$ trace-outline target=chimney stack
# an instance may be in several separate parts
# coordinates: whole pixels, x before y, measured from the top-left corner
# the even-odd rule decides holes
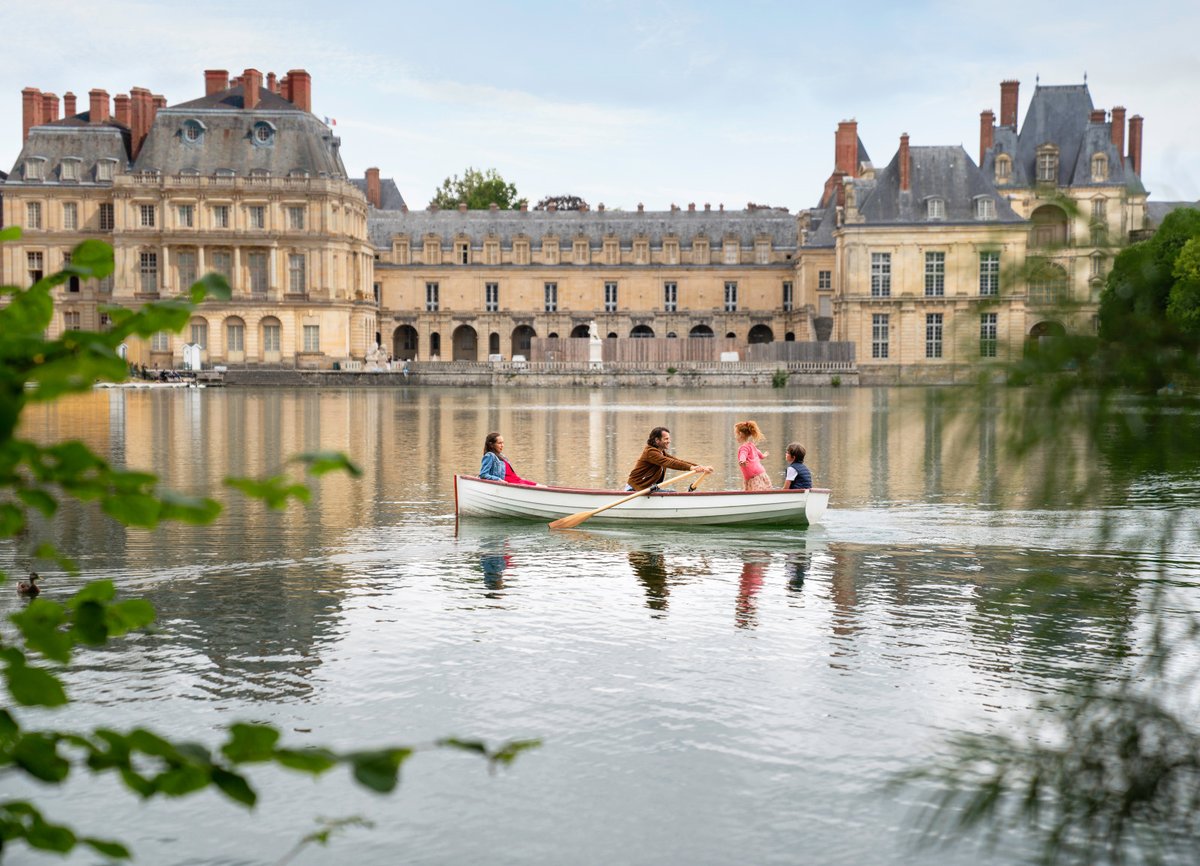
[[[311,112],[311,76],[306,70],[289,70],[287,78],[290,90],[290,101],[304,112]]]
[[[268,72],[266,85],[269,92],[274,93],[279,93],[277,78],[275,72]]]
[[[155,94],[152,98],[152,103],[154,110],[153,116],[156,116],[157,110],[167,107],[167,101],[165,95]]]
[[[995,119],[995,113],[990,109],[981,112],[980,118],[980,150],[979,165],[982,166],[986,152],[994,145]]]
[[[68,91],[63,94],[63,110],[64,118],[74,117],[77,113],[76,97],[73,92]]]
[[[381,210],[381,197],[380,170],[376,167],[366,168],[366,196],[370,206]]]
[[[1098,109],[1093,109],[1090,114],[1089,121],[1094,124],[1104,123],[1106,119],[1106,111],[1102,108]]]
[[[136,159],[153,122],[156,111],[153,96],[149,90],[145,88],[136,87],[131,89],[130,95],[131,107],[131,157]]]
[[[1129,120],[1129,150],[1128,154],[1133,172],[1140,177],[1142,169],[1143,118],[1139,115],[1134,115]]]
[[[1125,158],[1126,109],[1122,106],[1114,106],[1111,111],[1111,140],[1117,153],[1123,165]]]
[[[41,91],[37,88],[28,87],[22,90],[23,116],[22,124],[23,130],[22,141],[28,140],[30,128],[41,124],[44,103]]]
[[[644,213],[644,205],[643,203],[639,203],[637,207],[637,211],[639,214]]]
[[[466,201],[460,201],[458,204],[458,211],[465,214],[468,210],[468,205]]]
[[[110,116],[110,100],[107,91],[102,89],[93,89],[89,91],[89,122],[94,124],[107,122]]]
[[[116,94],[113,99],[115,112],[115,119],[118,123],[131,128],[131,116],[130,97],[126,94]]]
[[[243,105],[245,110],[253,110],[258,106],[260,99],[260,92],[262,84],[262,73],[255,69],[246,69],[243,74]]]
[[[905,192],[910,191],[910,165],[909,136],[907,133],[903,133],[900,138],[899,159],[900,191]]]
[[[42,123],[51,123],[59,120],[59,99],[57,95],[52,93],[43,93],[42,97],[43,101]]]
[[[210,96],[223,91],[228,88],[228,70],[205,70],[204,74],[205,82],[205,95]]]
[[[835,138],[835,171],[844,173],[853,177],[858,177],[858,163],[857,159],[858,149],[857,122],[853,120],[839,122]]]
[[[1001,104],[1000,125],[1016,130],[1018,122],[1019,80],[1006,80],[1001,82]]]

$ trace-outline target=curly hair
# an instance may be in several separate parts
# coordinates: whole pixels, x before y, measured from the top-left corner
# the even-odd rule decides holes
[[[762,441],[764,437],[756,422],[751,420],[736,422],[734,429],[736,434],[748,440],[758,441]]]

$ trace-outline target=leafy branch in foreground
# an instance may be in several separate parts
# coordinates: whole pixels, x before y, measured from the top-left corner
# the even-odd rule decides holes
[[[265,762],[315,776],[341,765],[349,768],[357,784],[384,794],[397,787],[401,766],[416,750],[453,747],[482,755],[491,768],[508,764],[521,752],[537,745],[537,741],[514,741],[493,748],[479,742],[449,739],[422,746],[398,746],[341,752],[319,747],[292,748],[282,745],[280,731],[266,724],[233,723],[219,747],[171,739],[140,726],[128,731],[33,729],[23,723],[17,707],[68,708],[71,700],[58,671],[82,647],[97,647],[154,622],[153,606],[141,599],[119,599],[112,581],[93,581],[62,603],[39,597],[10,618],[17,632],[0,634],[0,656],[7,699],[0,709],[0,771],[14,771],[49,785],[62,784],[74,771],[115,774],[127,788],[142,798],[183,796],[212,788],[238,804],[254,807],[259,797],[241,768]],[[148,304],[136,310],[108,307],[112,328],[102,332],[68,331],[52,341],[44,337],[53,317],[53,289],[73,277],[98,280],[113,273],[112,250],[105,244],[88,240],[76,248],[67,268],[25,289],[0,286],[0,352],[0,539],[29,534],[31,510],[53,518],[63,498],[90,504],[124,526],[152,529],[164,522],[211,523],[222,511],[218,501],[159,491],[156,475],[114,467],[77,440],[44,445],[16,437],[25,406],[90,389],[96,380],[122,381],[128,370],[117,348],[130,337],[148,338],[160,331],[182,331],[196,306],[207,297],[228,298],[230,289],[221,277],[210,274],[192,287],[187,297]],[[0,801],[0,856],[19,840],[36,849],[64,853],[83,845],[108,858],[128,859],[132,853],[120,842],[81,835],[70,827],[49,821],[33,802],[13,799]],[[279,509],[292,500],[309,501],[308,485],[279,474],[268,479],[228,478],[226,485]],[[356,477],[362,473],[344,454],[315,451],[293,459],[311,477],[342,471]],[[32,544],[35,559],[55,560],[65,571],[76,573],[75,563],[50,542]],[[335,826],[304,841],[325,844]],[[19,229],[4,229],[0,241],[19,237]]]

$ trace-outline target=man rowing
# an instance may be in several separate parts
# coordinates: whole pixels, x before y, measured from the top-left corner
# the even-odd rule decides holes
[[[642,490],[662,483],[667,469],[685,470],[696,469],[706,474],[713,471],[713,466],[702,466],[690,461],[671,456],[667,453],[671,440],[669,428],[655,427],[650,433],[645,448],[630,473],[627,480],[628,490]]]

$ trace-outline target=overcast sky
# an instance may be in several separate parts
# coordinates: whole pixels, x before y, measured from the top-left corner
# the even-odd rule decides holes
[[[374,164],[395,181],[411,207],[424,207],[443,178],[470,166],[495,168],[533,202],[547,194],[575,194],[610,207],[660,209],[694,202],[740,208],[750,201],[795,209],[814,205],[832,166],[837,121],[857,118],[861,137],[877,166],[889,162],[904,131],[915,145],[962,144],[977,161],[980,110],[999,110],[999,81],[1019,78],[1022,120],[1037,77],[1046,85],[1088,82],[1096,107],[1122,106],[1144,117],[1143,179],[1154,200],[1200,199],[1200,49],[1200,5],[1161,0],[1046,3],[1042,0],[826,3],[749,1],[605,0],[513,3],[291,0],[153,0],[42,0],[32,5],[0,0],[5,45],[0,66],[0,166],[9,171],[20,149],[21,88],[76,93],[82,111],[91,87],[118,93],[143,85],[173,104],[203,96],[203,69],[309,70],[313,78],[313,113],[335,119],[345,162],[353,177]]]

